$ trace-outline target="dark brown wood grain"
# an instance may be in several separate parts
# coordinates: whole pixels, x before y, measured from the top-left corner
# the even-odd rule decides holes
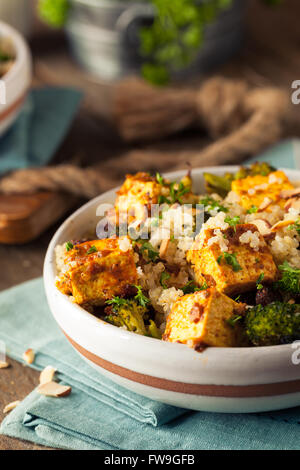
[[[110,168],[117,182],[128,169],[117,157],[130,148],[120,141],[110,123],[110,105],[114,85],[98,82],[79,70],[70,58],[62,36],[57,33],[45,34],[42,29],[39,36],[32,41],[35,64],[35,85],[56,84],[76,86],[85,90],[85,97],[80,111],[64,143],[54,158],[54,162],[73,161],[86,165],[96,164]],[[275,84],[290,90],[292,81],[300,78],[300,56],[299,52],[300,38],[299,20],[300,16],[300,0],[286,0],[281,7],[271,9],[261,4],[260,0],[251,0],[247,19],[248,31],[244,46],[240,55],[217,71],[229,76],[245,78],[255,85]],[[0,290],[41,275],[44,255],[50,239],[59,222],[36,240],[24,246],[0,246],[1,269],[0,274]],[[37,385],[38,373],[11,360],[12,368],[0,371],[0,422],[3,416],[1,414],[4,404],[24,397]],[[207,144],[207,137],[197,131],[185,133],[160,143],[150,144],[146,148],[173,149],[200,148]],[[39,449],[39,446],[0,436],[0,449]],[[300,106],[294,106],[295,119],[289,134],[300,137]],[[164,166],[160,161],[150,163],[158,169]],[[138,170],[138,160],[132,164],[131,171]]]

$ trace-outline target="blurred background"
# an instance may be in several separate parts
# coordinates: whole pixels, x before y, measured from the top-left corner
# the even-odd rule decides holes
[[[99,192],[118,185],[128,171],[166,171],[175,166],[187,167],[187,160],[198,165],[237,162],[237,155],[228,153],[228,140],[219,140],[244,128],[254,108],[266,112],[255,129],[249,149],[243,132],[239,133],[240,159],[253,156],[281,139],[300,136],[300,119],[299,106],[291,103],[292,83],[300,78],[300,0],[11,0],[0,0],[0,76],[6,87],[6,104],[0,104],[0,255],[1,261],[0,290],[41,275],[45,251],[54,232],[69,213],[86,201],[91,173],[80,190],[65,167],[55,180],[79,190],[77,196],[61,190],[41,173],[22,173],[22,187],[33,191],[20,193],[21,179],[3,183],[12,170],[35,168],[57,171],[56,165],[68,163],[73,169],[91,167],[91,172],[99,178]],[[22,384],[20,395],[25,396],[36,379],[33,372],[15,362],[12,379]],[[38,447],[0,436],[0,448],[11,449]],[[13,400],[13,394],[3,383],[0,406]],[[123,81],[133,76],[136,80],[125,86]],[[48,182],[47,191],[38,184],[41,180]],[[249,105],[248,90],[256,90]],[[223,78],[210,81],[216,75]]]

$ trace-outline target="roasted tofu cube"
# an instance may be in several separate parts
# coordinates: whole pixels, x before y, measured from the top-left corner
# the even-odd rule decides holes
[[[238,303],[221,293],[215,288],[210,288],[203,291],[199,291],[192,294],[185,295],[175,302],[167,319],[166,329],[163,337],[164,341],[184,343],[191,347],[196,349],[207,346],[224,347],[235,347],[244,345],[245,341],[239,317],[244,315],[245,309],[245,304]]]
[[[281,190],[292,189],[294,188],[283,171],[278,170],[278,171],[273,172],[266,176],[261,175],[249,176],[245,178],[233,181],[230,189],[240,196],[240,204],[247,210],[253,206],[257,207],[259,211],[265,211],[270,212],[275,204],[284,207],[285,201],[280,196]]]
[[[128,220],[130,222],[136,219],[143,220],[150,214],[151,204],[157,204],[162,190],[162,185],[158,183],[158,181],[147,173],[140,172],[134,175],[126,175],[126,180],[118,192],[115,207],[116,213],[121,216],[121,220],[126,219],[128,213]]]
[[[256,284],[259,278],[263,278],[263,283],[270,283],[276,280],[277,276],[277,269],[270,251],[263,238],[258,231],[254,224],[239,224],[235,228],[231,227],[223,231],[210,228],[203,229],[191,248],[187,254],[187,259],[192,265],[195,274],[195,278],[197,282],[201,283],[204,276],[209,285],[215,285],[219,291],[229,295],[233,295],[248,291],[256,287]],[[223,249],[226,247],[227,251]]]
[[[70,294],[74,297],[74,301],[79,304],[96,305],[101,305],[114,296],[121,296],[125,295],[132,284],[137,284],[137,274],[133,251],[129,239],[125,237],[123,238],[107,239],[90,241],[76,245],[65,254],[64,267],[56,282],[57,288],[62,292],[66,294]]]

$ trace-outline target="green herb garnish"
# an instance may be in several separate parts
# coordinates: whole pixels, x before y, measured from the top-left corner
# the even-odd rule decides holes
[[[282,265],[279,266],[279,269],[282,273],[282,278],[274,284],[275,288],[278,288],[284,291],[296,294],[300,294],[300,269],[294,268],[285,260]]]
[[[259,290],[263,289],[263,284],[262,286],[261,282],[264,278],[264,273],[261,273],[256,282],[256,286],[257,290]]]
[[[236,323],[242,319],[243,317],[240,315],[233,315],[233,316],[228,319],[227,318],[227,323],[232,327],[234,327]]]
[[[254,205],[252,205],[247,211],[248,214],[257,213],[258,209],[258,207]]]
[[[128,304],[128,300],[125,299],[118,296],[113,296],[113,297],[105,302],[107,305],[111,305],[114,313],[118,313],[119,309],[124,306]]]
[[[137,289],[137,293],[134,297],[134,298],[139,305],[143,307],[145,307],[150,303],[150,299],[143,294],[143,291],[141,286],[137,285],[132,285]]]
[[[87,252],[87,254],[91,254],[97,252],[97,249],[95,245],[92,245]]]
[[[239,224],[240,220],[240,217],[238,216],[236,216],[232,218],[230,217],[226,217],[223,221],[227,223],[234,228],[234,232],[236,232],[236,225]]]
[[[296,231],[300,236],[300,219],[297,219],[294,224],[290,224],[287,228],[289,229],[287,230],[296,230]]]
[[[144,240],[139,240],[140,243],[142,243],[142,247],[141,245],[140,250],[143,254],[146,250],[148,258],[152,261],[155,261],[159,256],[159,252],[153,247],[151,243]]]
[[[218,264],[220,264],[223,256],[226,263],[231,266],[234,272],[238,272],[238,271],[242,270],[242,268],[238,262],[235,253],[231,253],[225,252],[224,253],[220,255],[217,259]]]
[[[65,247],[67,252],[73,249],[74,245],[70,242],[68,242],[70,241],[66,242]]]
[[[218,212],[223,211],[221,212],[227,213],[228,212],[228,208],[220,204],[220,202],[209,196],[205,196],[207,197],[200,199],[200,204],[204,205],[205,209],[205,210],[209,212],[213,210],[217,210]]]
[[[195,281],[191,280],[180,290],[182,290],[184,294],[188,294],[193,293],[199,291],[206,290],[208,287],[206,281],[201,285],[196,284]]]
[[[157,172],[156,175],[156,179],[159,184],[163,185],[165,184],[164,179],[161,174]]]
[[[169,288],[168,287],[165,282],[167,280],[171,277],[169,273],[165,271],[164,270],[161,274],[160,278],[160,282],[161,286],[165,289]]]

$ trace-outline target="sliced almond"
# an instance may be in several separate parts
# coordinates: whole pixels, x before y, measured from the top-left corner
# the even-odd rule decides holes
[[[300,199],[298,198],[289,198],[285,204],[284,208],[285,212],[289,212],[287,211],[291,208],[297,209],[295,210],[300,210]]]
[[[13,402],[12,402],[5,406],[3,410],[3,412],[4,414],[9,412],[16,408],[20,403],[20,401],[18,400]]]
[[[258,209],[259,211],[263,211],[264,210],[273,203],[273,200],[271,198],[265,197],[263,201],[260,205]]]
[[[1,362],[0,360],[0,369],[5,369],[11,366],[10,365],[10,364],[6,362]]]
[[[256,219],[252,221],[251,220],[251,224],[255,224],[258,229],[258,230],[262,236],[265,236],[269,234],[270,232],[271,224],[267,221],[263,219]]]
[[[300,194],[300,188],[294,188],[292,189],[284,190],[280,192],[280,197],[286,199],[290,199],[288,198],[299,196]]]
[[[160,246],[159,255],[162,260],[166,255],[168,250],[170,239],[163,239],[163,240]]]
[[[288,219],[277,222],[273,225],[271,229],[272,232],[279,230],[288,226],[295,223],[295,220],[290,220],[292,219],[286,220]]]
[[[35,358],[35,353],[33,349],[28,349],[28,350],[24,352],[23,357],[24,361],[29,364],[32,364],[34,362]]]
[[[53,381],[39,385],[37,389],[38,393],[39,393],[45,396],[54,397],[63,397],[68,396],[71,392],[71,388],[72,387],[59,384]]]
[[[40,384],[45,384],[49,382],[52,382],[55,374],[56,370],[54,367],[50,366],[46,366],[42,372],[41,373],[39,379]]]

